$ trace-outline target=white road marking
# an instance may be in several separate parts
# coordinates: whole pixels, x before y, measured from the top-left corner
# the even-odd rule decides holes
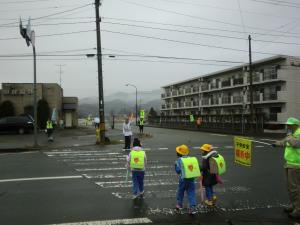
[[[275,142],[277,140],[269,139],[259,139],[265,141],[270,141]]]
[[[132,185],[132,181],[130,180],[126,181],[117,181],[99,182],[95,182],[95,184],[96,184],[103,188],[124,188],[131,187]],[[165,180],[147,180],[143,181],[145,182],[144,186],[146,187],[151,186],[155,186],[172,185],[178,185],[178,181],[176,180],[167,180],[163,179]]]
[[[233,146],[225,146],[225,148],[233,148]]]
[[[126,168],[124,167],[116,167],[112,168],[88,168],[80,169],[76,169],[76,171],[80,172],[95,171],[106,171],[121,170],[126,170]],[[169,168],[173,168],[173,166],[169,166],[169,165],[167,166],[151,166],[146,168],[149,169],[154,169]]]
[[[191,147],[194,149],[199,149],[200,151],[200,146],[196,146],[198,147]],[[218,149],[220,147],[214,146],[213,147],[214,149]]]
[[[219,134],[211,134],[209,135],[215,136],[219,136],[224,137],[229,135]]]
[[[261,148],[266,146],[254,146],[257,148]]]
[[[69,223],[51,224],[52,225],[114,225],[131,224],[148,224],[153,222],[150,219],[146,218],[133,218],[131,219],[121,219],[111,220],[93,221],[87,221],[81,222]]]
[[[84,178],[80,175],[78,176],[65,176],[49,177],[42,177],[26,178],[9,179],[6,179],[0,180],[0,183],[12,182],[25,181],[31,181],[46,180],[50,180],[67,179],[73,179]]]
[[[158,150],[168,150],[170,148],[163,147],[162,148],[158,148]]]
[[[272,144],[264,142],[257,141],[255,140],[251,140],[254,142],[267,145],[272,145]]]

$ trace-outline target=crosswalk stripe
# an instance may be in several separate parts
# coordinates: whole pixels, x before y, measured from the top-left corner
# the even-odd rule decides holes
[[[73,179],[84,178],[81,175],[79,176],[65,176],[49,177],[42,177],[26,178],[22,178],[10,179],[6,179],[0,180],[0,183],[10,182],[27,181],[31,181],[46,180],[50,180],[67,179]]]
[[[93,221],[89,221],[70,223],[50,224],[48,225],[114,225],[131,224],[148,224],[153,222],[148,218],[133,218],[131,219],[121,219],[111,220]]]

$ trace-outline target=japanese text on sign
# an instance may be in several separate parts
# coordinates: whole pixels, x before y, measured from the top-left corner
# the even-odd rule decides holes
[[[238,137],[234,137],[234,141],[235,157],[235,162],[242,165],[247,166],[251,166],[252,160],[252,142],[251,140]]]

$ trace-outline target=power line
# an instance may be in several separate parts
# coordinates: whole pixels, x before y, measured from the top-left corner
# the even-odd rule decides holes
[[[249,0],[251,1],[261,3],[272,5],[277,6],[282,6],[294,8],[300,8],[300,4],[292,3],[290,3],[282,1],[278,1],[274,2],[275,1],[270,2],[272,1],[262,0]]]
[[[62,14],[73,11],[87,7],[91,5],[93,5],[93,3],[89,3],[89,4],[82,5],[78,7],[73,8],[68,10],[61,11],[56,13],[49,14],[47,15],[34,18],[31,19],[32,21],[42,19],[53,16]],[[14,24],[18,24],[20,22],[13,22],[5,24],[0,24],[0,26],[10,25]]]
[[[211,45],[199,43],[183,41],[176,40],[164,38],[157,37],[151,36],[140,35],[128,33],[114,31],[106,30],[102,29],[102,32],[106,32],[111,33],[124,35],[131,36],[140,37],[144,38],[157,40],[166,41],[177,43],[192,45],[205,47],[221,49],[226,50],[236,51],[241,52],[248,52],[248,50],[239,49],[226,47],[221,46]],[[252,51],[253,53],[269,55],[280,55],[276,53],[271,53],[255,51]]]
[[[118,0],[129,4],[130,4],[134,5],[151,9],[155,10],[169,13],[183,16],[191,18],[198,19],[211,22],[223,24],[239,27],[242,27],[242,25],[228,22],[223,21],[219,20],[211,19],[203,17],[195,16],[179,12],[176,11],[163,9],[142,4],[126,0]],[[260,30],[266,30],[270,31],[270,29],[254,27],[250,26],[244,26],[251,29]]]
[[[158,1],[163,1],[176,4],[190,5],[194,6],[203,7],[211,8],[221,10],[231,11],[236,12],[240,11],[238,8],[238,10],[236,9],[228,8],[217,6],[210,5],[197,3],[191,2],[182,1],[174,0],[160,0]],[[245,10],[241,10],[241,12],[244,13],[257,15],[270,17],[281,18],[292,18],[294,19],[299,17],[281,16],[279,15],[269,14],[258,12],[251,11]]]
[[[48,34],[36,35],[36,37],[44,37],[59,36],[65,35],[76,34],[80,33],[95,32],[95,29],[91,30],[87,30],[77,31],[70,32],[58,33]],[[0,38],[0,41],[14,40],[19,39],[21,38],[17,37],[9,37],[7,38]]]
[[[103,23],[119,25],[136,27],[141,28],[152,29],[166,31],[177,32],[189,34],[193,34],[206,36],[217,37],[233,39],[240,40],[249,40],[246,38],[239,37],[233,36],[224,35],[205,33],[195,32],[184,30],[177,30],[173,29],[161,28],[146,26],[130,24],[121,23],[103,22]],[[282,42],[270,41],[266,40],[254,39],[254,41],[268,43],[286,44],[291,45],[300,45],[300,43],[290,42]]]
[[[0,2],[0,5],[9,4],[17,4],[30,3],[41,2],[54,1],[52,0],[29,0],[25,1],[14,1]]]
[[[106,19],[110,20],[125,21],[142,23],[146,23],[153,24],[169,26],[182,27],[187,28],[200,29],[216,31],[229,32],[244,34],[244,32],[235,30],[225,29],[216,28],[206,27],[193,26],[176,24],[164,23],[149,21],[140,20],[136,20],[121,18],[102,17],[102,19],[106,20]],[[278,33],[287,34],[293,34],[297,35],[298,34],[299,36],[289,36],[287,37],[292,37],[299,38],[300,36],[300,33],[286,32],[282,31],[278,31],[270,30],[270,31]],[[256,35],[273,36],[282,36],[284,35],[265,33],[252,32],[250,33]],[[105,21],[101,22],[104,23],[105,23]]]

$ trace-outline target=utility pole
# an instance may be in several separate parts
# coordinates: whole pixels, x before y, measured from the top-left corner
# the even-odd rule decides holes
[[[253,98],[253,84],[252,67],[252,58],[251,41],[251,35],[248,36],[249,44],[249,73],[250,83],[249,87],[250,99],[250,127],[251,131],[253,131],[254,115]]]
[[[35,34],[34,30],[31,30],[30,18],[28,19],[28,23],[26,27],[27,28],[23,27],[21,17],[20,20],[19,27],[21,36],[25,39],[27,46],[29,47],[31,43],[33,50],[33,60],[34,58],[33,66],[34,74],[33,91],[33,95],[34,115],[34,147],[36,148],[38,147],[37,136],[37,93],[36,74],[36,58],[35,39]]]
[[[66,66],[66,64],[58,64],[55,66],[59,66],[59,71],[60,77],[59,82],[60,80],[60,86],[62,89],[62,77],[61,76],[63,72],[62,69],[63,66]]]
[[[102,65],[102,61],[101,44],[100,21],[101,22],[100,16],[99,14],[100,0],[95,0],[95,7],[96,25],[97,45],[97,53],[98,73],[98,83],[99,103],[99,109],[100,129],[100,137],[102,144],[105,140],[105,124],[104,105],[103,85]]]

